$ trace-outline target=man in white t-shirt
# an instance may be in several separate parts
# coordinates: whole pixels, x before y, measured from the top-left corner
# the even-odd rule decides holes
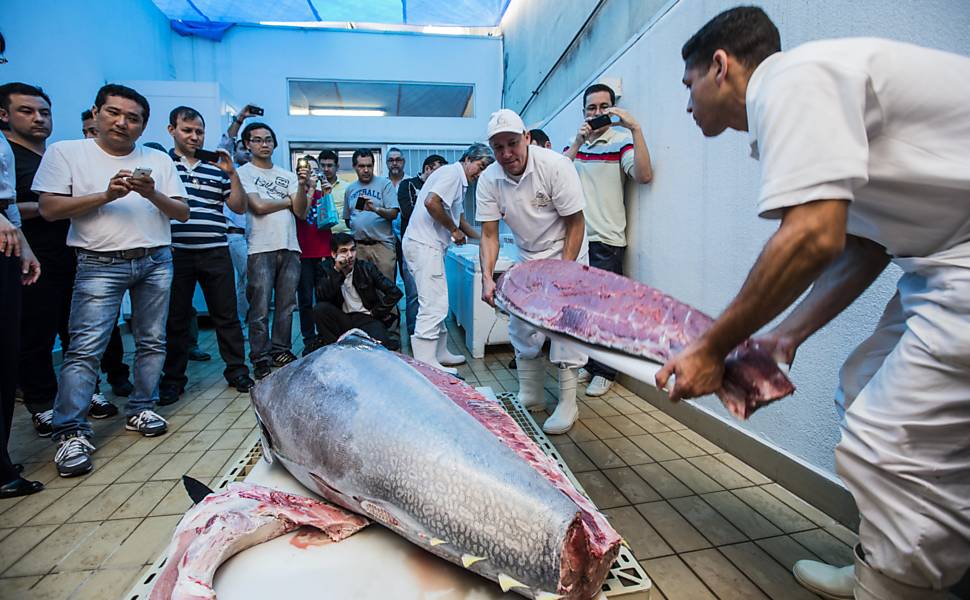
[[[495,160],[491,151],[485,144],[473,144],[464,153],[458,163],[439,168],[430,175],[418,195],[402,243],[406,263],[414,276],[419,305],[416,318],[415,333],[410,337],[414,358],[456,375],[458,371],[451,367],[465,362],[465,356],[450,353],[447,347],[447,330],[444,323],[448,313],[448,291],[444,271],[444,255],[451,244],[463,245],[468,237],[479,239],[479,234],[465,219],[463,208],[465,194],[469,184],[477,180],[482,171]]]
[[[105,350],[126,290],[132,299],[132,332],[135,338],[134,389],[126,405],[126,428],[152,437],[166,432],[168,423],[153,410],[158,397],[157,388],[165,356],[165,325],[173,273],[169,219],[187,221],[189,214],[185,190],[171,159],[164,153],[135,144],[149,118],[149,102],[134,89],[109,83],[99,90],[92,111],[99,131],[95,139],[61,141],[50,146],[44,155],[31,187],[39,196],[39,211],[46,220],[71,218],[67,244],[77,249],[78,258],[69,325],[70,337],[54,407],[52,438],[60,444],[54,461],[61,476],[77,476],[94,468],[89,455],[95,450],[89,439],[93,433],[86,416],[97,379],[99,360]]]
[[[483,300],[493,305],[495,292],[494,269],[499,251],[498,220],[503,219],[512,232],[522,261],[555,258],[588,264],[588,249],[583,212],[585,202],[577,172],[568,158],[551,150],[530,145],[530,136],[520,116],[508,109],[501,109],[491,115],[488,125],[488,138],[497,162],[485,169],[478,180],[476,219],[482,223],[482,238],[480,250]],[[518,400],[530,410],[543,410],[545,405],[543,387],[545,371],[541,354],[545,336],[526,322],[513,316],[509,325],[510,339],[516,354],[516,365],[519,382]],[[556,409],[542,427],[547,433],[560,434],[570,430],[578,415],[576,400],[577,369],[586,363],[587,357],[571,346],[552,341],[549,359],[558,366],[559,384],[559,399]]]
[[[291,350],[292,314],[296,306],[296,292],[300,275],[300,252],[295,219],[306,217],[308,186],[315,186],[315,181],[308,181],[309,171],[304,169],[298,174],[273,166],[272,155],[278,141],[273,131],[266,123],[254,122],[247,125],[240,136],[253,159],[237,170],[248,197],[247,228],[248,258],[247,271],[248,283],[247,287],[250,355],[254,376],[259,380],[270,373],[271,366],[281,367],[297,359]],[[268,323],[269,301],[274,298],[275,314],[271,337]]]
[[[671,360],[657,375],[658,387],[676,374],[671,399],[698,397],[720,388],[725,357],[734,347],[785,310],[811,286],[806,298],[778,325],[758,341],[781,361],[791,362],[799,345],[852,303],[892,261],[905,272],[874,333],[849,356],[841,372],[837,403],[842,414],[842,438],[836,450],[836,469],[856,500],[861,518],[854,566],[840,569],[807,560],[795,564],[795,576],[804,586],[828,598],[941,600],[966,571],[970,554],[970,512],[967,501],[970,477],[970,122],[970,58],[892,41],[870,38],[815,41],[782,53],[778,31],[761,9],[741,6],[717,15],[683,46],[684,82],[690,90],[688,109],[705,136],[717,136],[727,128],[750,132],[752,155],[762,163],[759,215],[782,221],[757,260],[740,292],[705,335]]]

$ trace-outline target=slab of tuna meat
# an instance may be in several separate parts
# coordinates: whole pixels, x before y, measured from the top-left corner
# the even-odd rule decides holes
[[[502,276],[496,292],[497,301],[514,315],[542,328],[576,338],[584,342],[615,350],[663,364],[704,333],[714,322],[710,316],[649,286],[610,272],[570,261],[547,259],[517,264]],[[769,355],[747,339],[726,357],[723,387],[716,394],[735,415],[745,419],[757,408],[794,392],[794,386]]]
[[[211,600],[216,598],[212,583],[216,570],[225,560],[244,549],[275,538],[304,525],[311,526],[325,533],[334,541],[339,541],[351,535],[369,523],[367,519],[321,501],[252,484],[231,483],[226,491],[208,496],[188,511],[177,526],[164,568],[152,590],[149,600]]]

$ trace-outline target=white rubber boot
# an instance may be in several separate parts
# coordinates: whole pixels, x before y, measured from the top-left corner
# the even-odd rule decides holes
[[[453,375],[457,375],[457,369],[441,365],[436,358],[437,340],[430,340],[416,337],[412,335],[410,339],[414,358],[440,370]]]
[[[578,379],[577,369],[560,367],[558,371],[559,379],[559,400],[554,413],[544,422],[543,429],[546,433],[555,435],[567,432],[574,424],[578,416],[578,407],[576,398]]]
[[[442,333],[437,340],[436,351],[436,358],[439,363],[446,366],[454,366],[466,363],[466,356],[459,354],[454,354],[449,351],[447,341],[447,333]]]
[[[519,388],[517,399],[527,410],[534,412],[544,410],[545,404],[543,385],[545,377],[544,359],[541,357],[533,359],[516,358],[516,366]]]
[[[854,596],[854,591],[856,580],[854,566],[836,567],[821,562],[809,560],[798,560],[793,567],[793,574],[798,583],[810,591],[824,598],[831,600],[852,600]]]

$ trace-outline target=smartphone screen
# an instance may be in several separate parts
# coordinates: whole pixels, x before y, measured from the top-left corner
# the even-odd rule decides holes
[[[355,206],[356,210],[364,210],[367,200],[366,196],[361,195],[357,198]]]

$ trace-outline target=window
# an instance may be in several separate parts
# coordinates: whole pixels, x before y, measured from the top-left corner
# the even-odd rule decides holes
[[[288,81],[289,91],[289,114],[296,116],[389,116],[416,117],[447,117],[470,118],[474,116],[474,85],[463,83],[421,83],[335,80],[302,80],[292,79]]]

